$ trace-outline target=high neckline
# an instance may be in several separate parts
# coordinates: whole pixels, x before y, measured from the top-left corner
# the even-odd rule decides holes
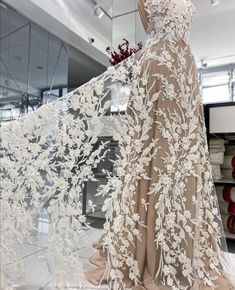
[[[146,12],[148,20],[148,26],[146,32],[147,32],[148,40],[147,42],[155,42],[159,41],[163,39],[173,41],[177,41],[181,39],[187,44],[189,43],[189,39],[192,20],[195,12],[195,8],[190,0],[145,0],[144,5]]]

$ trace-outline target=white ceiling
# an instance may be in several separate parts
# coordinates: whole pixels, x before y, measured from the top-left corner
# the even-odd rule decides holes
[[[210,0],[193,0],[197,10],[193,24],[192,28],[191,37],[191,43],[192,49],[195,55],[197,60],[201,60],[205,59],[209,66],[214,66],[218,65],[231,63],[235,63],[235,35],[234,31],[235,23],[235,0],[221,0],[221,3],[219,5],[212,7],[210,4]]]
[[[235,9],[235,1],[233,0],[221,0],[221,3],[215,6],[212,6],[210,0],[192,0],[192,1],[196,7],[197,11],[195,18],[201,18],[219,14],[220,15],[228,11]]]

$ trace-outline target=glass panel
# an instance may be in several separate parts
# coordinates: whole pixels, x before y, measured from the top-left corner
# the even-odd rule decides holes
[[[48,78],[47,87],[50,89],[61,87],[66,87],[67,85],[68,73],[68,54],[69,46],[64,43],[52,35],[49,36],[48,57]]]
[[[68,79],[68,54],[69,46],[57,38],[38,26],[32,23],[28,20],[9,7],[6,9],[0,9],[0,36],[1,34],[0,49],[1,62],[0,69],[0,122],[14,119],[19,117],[19,115],[35,110],[43,103],[43,91],[53,90],[52,96],[58,98],[60,94],[59,88],[63,88],[67,89]]]
[[[8,121],[17,118],[22,112],[23,114],[27,101],[28,76],[29,46],[29,22],[24,18],[8,7],[7,9],[0,9],[0,24],[1,29],[0,52],[1,59],[0,72],[0,108],[1,112],[0,121]]]
[[[123,43],[123,38],[127,39],[129,42],[131,47],[135,47],[136,39],[136,15],[137,11],[136,10],[137,6],[136,4],[136,0],[114,0],[113,3],[113,38],[112,45],[115,50],[119,44]]]
[[[15,32],[15,31],[28,24],[29,24],[29,20],[22,16],[12,9],[11,10],[8,6],[6,9],[2,8],[0,8],[0,34],[1,40],[2,40],[10,34]]]
[[[47,81],[48,73],[47,75],[48,57],[48,42],[49,36],[48,32],[33,24],[31,24],[31,41],[30,46],[31,44],[30,55],[30,82],[29,93],[38,97],[39,98],[41,98],[41,91],[43,88],[47,88]]]

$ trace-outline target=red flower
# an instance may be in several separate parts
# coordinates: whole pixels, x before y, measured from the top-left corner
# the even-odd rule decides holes
[[[124,39],[124,43],[119,45],[118,48],[119,51],[117,52],[109,47],[106,48],[106,51],[111,55],[111,59],[109,60],[112,65],[115,65],[121,62],[125,59],[132,55],[132,54],[137,52],[143,48],[143,46],[142,42],[140,42],[136,45],[138,45],[138,48],[129,48],[129,44],[128,40]]]

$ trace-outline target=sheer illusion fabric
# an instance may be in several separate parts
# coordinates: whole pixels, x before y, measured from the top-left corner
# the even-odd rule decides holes
[[[13,285],[9,273],[9,265],[14,265],[21,276],[22,284],[26,280],[23,261],[17,260],[17,253],[24,243],[30,241],[31,234],[35,229],[35,219],[45,207],[51,219],[48,246],[54,261],[52,279],[54,286],[61,289],[68,288],[71,274],[82,286],[84,280],[82,264],[75,249],[86,235],[86,218],[82,213],[82,195],[86,182],[95,180],[95,170],[108,154],[108,142],[97,143],[98,137],[109,134],[118,143],[119,149],[112,161],[115,169],[113,173],[107,172],[108,180],[106,184],[99,187],[98,195],[105,197],[103,208],[106,218],[103,235],[94,245],[98,251],[89,260],[97,266],[85,273],[85,277],[94,284],[106,283],[110,289],[194,290],[235,290],[234,277],[223,238],[224,234],[216,195],[213,183],[211,165],[209,161],[203,107],[197,79],[197,69],[188,42],[190,27],[195,8],[189,0],[148,0],[139,2],[140,15],[148,37],[143,53],[138,60],[132,57],[117,66],[108,68],[106,72],[56,102],[43,106],[35,112],[16,121],[1,126],[1,211],[2,229],[1,234],[2,266],[1,275],[7,288]],[[108,115],[114,92],[120,104],[127,104],[126,114]]]

